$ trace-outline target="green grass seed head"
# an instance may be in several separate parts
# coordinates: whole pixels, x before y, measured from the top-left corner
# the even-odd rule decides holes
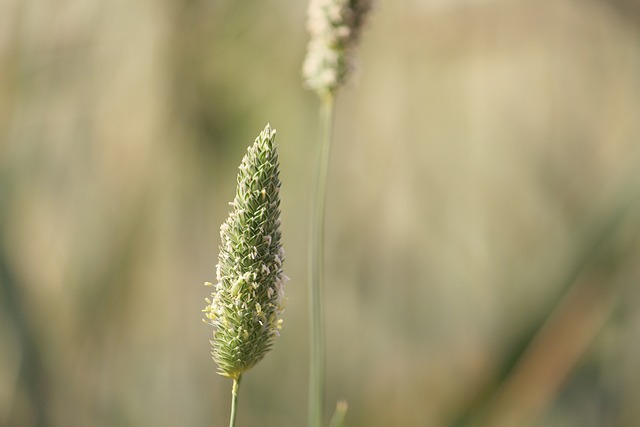
[[[311,35],[306,57],[303,66],[303,74],[306,86],[315,91],[321,96],[334,93],[336,89],[345,83],[349,74],[354,67],[354,51],[367,14],[372,7],[372,0],[310,0],[308,14],[308,29]]]
[[[283,270],[284,253],[281,243],[279,196],[280,185],[278,155],[275,140],[276,131],[267,125],[244,156],[238,172],[236,197],[231,204],[233,208],[227,220],[221,226],[221,243],[218,263],[216,267],[217,283],[204,311],[209,324],[213,325],[212,354],[221,375],[236,379],[244,372],[260,361],[272,346],[282,324],[281,315],[284,309],[284,277]]]

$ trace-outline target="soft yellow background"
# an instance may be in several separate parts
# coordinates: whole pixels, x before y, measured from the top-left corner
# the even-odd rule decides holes
[[[379,2],[363,35],[356,77],[339,95],[328,195],[326,301],[328,356],[327,416],[338,398],[349,400],[348,426],[553,426],[637,426],[640,422],[640,244],[640,4],[632,0],[409,0]],[[300,70],[306,44],[305,1],[277,0],[0,0],[0,425],[13,427],[224,426],[228,421],[231,381],[216,375],[209,353],[210,328],[200,321],[208,290],[201,283],[213,280],[220,226],[227,214],[242,153],[268,121],[277,128],[282,168],[282,209],[288,303],[282,335],[264,361],[243,377],[237,426],[305,426],[308,365],[306,254],[307,218],[317,139],[317,99],[301,86]]]

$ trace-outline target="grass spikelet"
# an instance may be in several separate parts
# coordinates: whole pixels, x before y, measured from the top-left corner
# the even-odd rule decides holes
[[[271,348],[282,324],[281,315],[284,309],[284,277],[283,270],[284,253],[281,243],[279,196],[280,185],[278,155],[275,140],[276,131],[267,125],[246,153],[239,168],[236,195],[232,204],[233,208],[227,220],[221,226],[221,242],[218,263],[216,267],[217,283],[204,311],[208,322],[213,326],[212,355],[218,366],[218,373],[238,381],[241,374],[258,363]]]
[[[311,37],[303,67],[303,74],[306,86],[318,93],[320,97],[333,94],[335,90],[345,83],[349,74],[354,67],[354,53],[365,18],[372,5],[372,0],[310,0],[308,12],[308,27]]]

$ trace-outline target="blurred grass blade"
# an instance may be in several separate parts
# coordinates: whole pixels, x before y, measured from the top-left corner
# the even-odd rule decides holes
[[[331,420],[329,427],[343,427],[346,414],[348,409],[348,405],[346,401],[342,400],[337,402],[335,411]]]

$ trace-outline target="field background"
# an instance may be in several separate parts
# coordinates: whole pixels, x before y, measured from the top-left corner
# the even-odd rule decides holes
[[[337,399],[349,400],[348,427],[512,427],[535,426],[566,427],[639,426],[640,418],[640,4],[633,0],[380,0],[363,36],[356,77],[339,95],[328,195],[326,305],[328,344],[328,416]],[[231,381],[216,375],[209,353],[210,328],[201,322],[207,281],[214,281],[219,232],[235,190],[235,173],[244,151],[268,121],[277,128],[282,170],[282,215],[289,299],[281,338],[265,360],[245,376],[241,387],[238,426],[305,426],[308,365],[306,254],[307,216],[318,129],[316,96],[301,87],[300,69],[307,41],[304,0],[246,0],[0,0],[0,425],[9,427],[222,426],[228,422]]]

